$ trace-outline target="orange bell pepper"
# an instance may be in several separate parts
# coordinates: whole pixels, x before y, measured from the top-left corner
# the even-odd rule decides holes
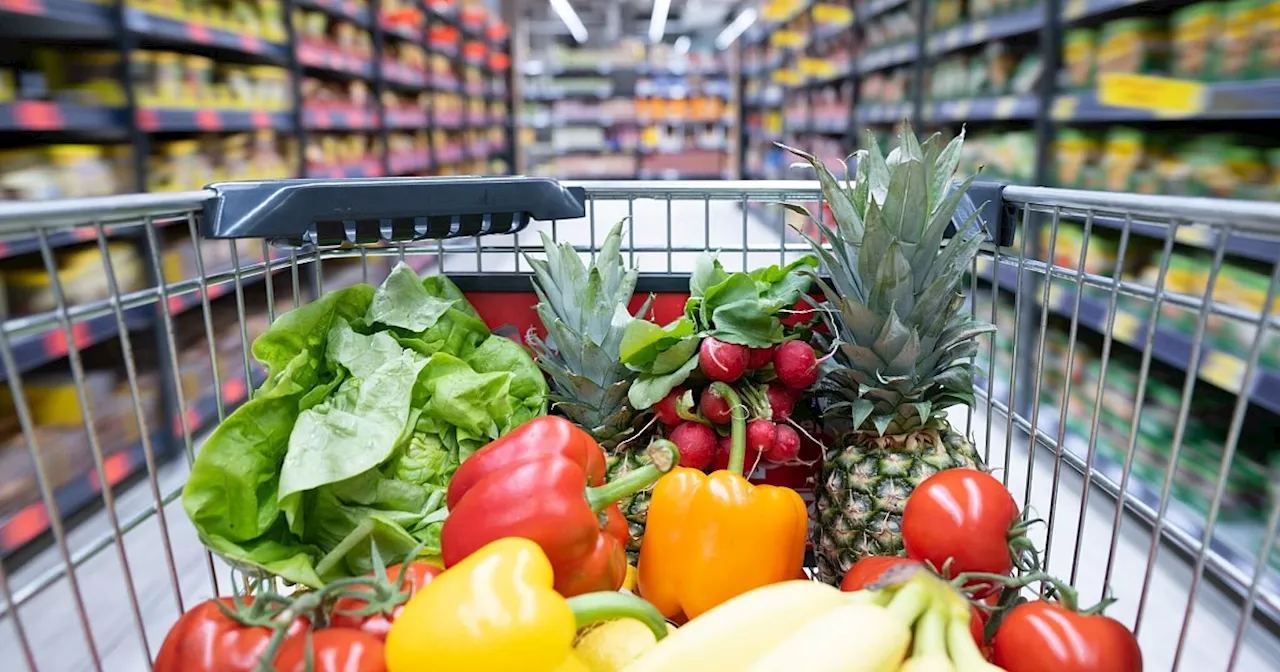
[[[676,468],[658,480],[653,491],[638,563],[638,590],[643,597],[656,606],[665,617],[691,619],[736,596],[761,586],[793,579],[801,572],[807,532],[807,508],[798,493],[788,488],[751,484],[743,475],[745,451],[745,409],[736,393],[725,383],[713,383],[714,390],[726,400],[734,411],[731,428],[732,451],[728,468],[708,475],[690,468]]]

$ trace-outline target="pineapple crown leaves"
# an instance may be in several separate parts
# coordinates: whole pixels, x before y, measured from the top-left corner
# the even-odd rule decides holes
[[[837,357],[842,368],[827,373],[818,390],[832,401],[826,412],[841,414],[857,430],[867,421],[877,433],[909,421],[923,424],[929,415],[953,404],[972,402],[972,358],[976,353],[975,337],[993,329],[964,314],[960,283],[987,236],[974,211],[956,218],[973,176],[954,186],[952,180],[959,162],[964,133],[944,145],[938,133],[921,143],[906,125],[897,148],[885,157],[872,133],[867,135],[866,148],[856,153],[855,181],[843,185],[815,156],[780,144],[813,165],[835,223],[830,225],[793,203],[784,206],[814,220],[830,243],[828,248],[803,232],[831,281],[815,280],[828,304],[823,314],[831,333],[840,342]],[[949,243],[942,245],[946,230],[954,222],[956,232]]]
[[[543,233],[544,260],[524,255],[534,270],[533,286],[539,301],[535,309],[549,336],[545,342],[532,334],[527,339],[539,363],[555,382],[553,399],[558,409],[590,426],[596,424],[588,418],[593,409],[611,409],[622,402],[633,375],[618,362],[619,347],[625,327],[635,318],[626,310],[632,298],[639,270],[625,268],[620,250],[625,219],[614,226],[605,239],[591,266],[586,266],[572,243],[556,243]],[[639,310],[641,314],[648,309],[651,299]]]

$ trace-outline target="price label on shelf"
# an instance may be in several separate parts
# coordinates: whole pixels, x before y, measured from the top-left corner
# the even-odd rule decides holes
[[[0,0],[0,9],[15,13],[33,15],[43,14],[44,10],[42,3],[38,0]]]
[[[1074,117],[1078,104],[1078,98],[1074,96],[1059,96],[1054,101],[1050,116],[1055,120],[1068,120]]]
[[[260,53],[262,50],[262,42],[255,35],[243,34],[239,38],[242,49],[251,53]]]
[[[990,24],[984,20],[972,25],[968,42],[972,44],[985,41],[990,31]]]
[[[185,32],[188,38],[193,41],[198,43],[207,44],[213,41],[212,35],[207,27],[202,24],[191,22],[185,23]]]
[[[199,130],[206,131],[210,131],[219,130],[222,126],[221,120],[220,116],[216,110],[208,109],[201,109],[195,112],[195,125]]]
[[[971,107],[971,101],[967,100],[960,101],[956,101],[953,105],[950,117],[956,120],[966,120],[968,119]]]
[[[1200,377],[1205,380],[1223,389],[1239,394],[1243,388],[1246,365],[1244,361],[1238,357],[1219,351],[1209,351],[1204,358],[1200,370]]]
[[[88,324],[83,322],[78,322],[70,325],[70,340],[64,328],[56,328],[47,333],[45,337],[45,353],[51,357],[61,357],[67,355],[72,344],[78,350],[89,345],[91,341],[91,336]]]
[[[260,129],[269,128],[271,125],[271,115],[265,111],[255,110],[250,113],[251,124],[253,128]]]
[[[20,101],[13,104],[13,112],[15,124],[20,128],[26,130],[56,130],[64,127],[65,123],[61,109],[57,104],[43,101]]]
[[[850,8],[844,5],[835,3],[819,3],[813,6],[813,18],[817,23],[837,25],[841,25],[851,23],[853,19],[853,13]]]
[[[1205,226],[1181,225],[1176,228],[1175,233],[1175,240],[1185,244],[1204,247],[1211,246],[1214,241],[1214,237],[1213,230]]]
[[[1116,73],[1105,73],[1100,76],[1098,91],[1099,102],[1108,106],[1147,110],[1151,111],[1162,117],[1183,117],[1195,115],[1203,111],[1207,104],[1208,90],[1201,82],[1143,75]]]
[[[1007,119],[1013,116],[1017,106],[1018,98],[1011,96],[1005,96],[997,99],[993,116],[997,119]]]
[[[137,125],[144,131],[153,132],[159,129],[159,123],[158,114],[156,110],[148,108],[137,109],[136,118]]]
[[[1063,13],[1064,18],[1068,20],[1073,20],[1083,17],[1087,11],[1088,7],[1088,0],[1067,0]]]

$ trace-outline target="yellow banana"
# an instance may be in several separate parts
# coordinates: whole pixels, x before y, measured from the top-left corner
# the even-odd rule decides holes
[[[748,672],[782,672],[790,670],[804,670],[808,672],[893,672],[898,669],[911,641],[911,631],[907,625],[889,615],[885,607],[854,603],[831,610],[807,624],[770,650],[747,668]]]
[[[955,672],[955,667],[947,651],[947,630],[951,613],[952,601],[950,596],[940,592],[933,605],[920,619],[916,626],[913,641],[912,657],[903,663],[898,672]]]
[[[836,608],[849,604],[849,595],[831,586],[813,581],[795,580],[765,586],[740,595],[699,616],[674,632],[626,668],[625,672],[668,672],[704,670],[743,670],[799,629]]]

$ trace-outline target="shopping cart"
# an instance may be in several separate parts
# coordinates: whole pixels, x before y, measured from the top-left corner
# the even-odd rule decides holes
[[[254,334],[289,308],[342,284],[381,281],[395,261],[451,276],[490,325],[523,334],[535,323],[525,250],[536,250],[538,230],[591,254],[617,219],[631,217],[624,244],[627,260],[643,269],[637,295],[653,292],[659,321],[680,312],[694,258],[715,249],[730,270],[790,260],[808,250],[774,202],[821,202],[815,182],[587,182],[561,186],[547,180],[449,181],[410,179],[229,185],[198,192],[0,206],[0,232],[8,254],[36,254],[51,278],[45,309],[3,321],[0,354],[32,485],[28,504],[5,514],[0,540],[9,556],[0,566],[0,670],[144,670],[178,613],[210,595],[231,592],[225,565],[202,550],[176,498],[203,431],[232,410],[262,378],[248,351]],[[1280,283],[1280,205],[988,185],[987,230],[1004,232],[975,264],[971,277],[972,311],[1001,328],[983,347],[979,405],[953,414],[1016,497],[1048,523],[1034,532],[1050,571],[1071,579],[1088,601],[1110,594],[1119,600],[1109,612],[1138,631],[1150,670],[1272,670],[1280,658],[1280,552],[1274,553],[1280,509],[1275,472],[1252,494],[1235,488],[1238,464],[1260,458],[1249,421],[1257,410],[1280,412],[1274,333],[1280,322],[1272,310]],[[80,476],[67,476],[64,455],[53,453],[27,394],[41,380],[33,366],[66,367],[81,445]],[[1227,428],[1213,468],[1190,498],[1181,453],[1192,445],[1193,402],[1214,390],[1229,400],[1218,414]],[[1179,367],[1188,373],[1174,387],[1170,443],[1155,458],[1143,449],[1148,420],[1123,408],[1144,408],[1146,392]],[[70,293],[59,276],[60,246],[79,241],[101,251],[103,286]],[[1262,270],[1264,298],[1254,311],[1222,300],[1225,259],[1238,255]],[[114,445],[101,418],[112,409],[91,386],[104,347],[124,371],[116,417],[125,446]],[[147,271],[141,284],[123,284],[111,241],[134,241]],[[755,477],[811,491],[813,471],[779,466]],[[1176,260],[1193,248],[1209,258],[1199,293]],[[1098,264],[1089,239],[1108,240],[1109,270]],[[1224,324],[1241,325],[1239,348],[1215,335]],[[1189,331],[1174,331],[1172,315],[1191,318]],[[1139,251],[1154,262],[1146,271],[1135,271]],[[164,403],[147,404],[157,386]],[[98,508],[82,511],[86,493]]]

